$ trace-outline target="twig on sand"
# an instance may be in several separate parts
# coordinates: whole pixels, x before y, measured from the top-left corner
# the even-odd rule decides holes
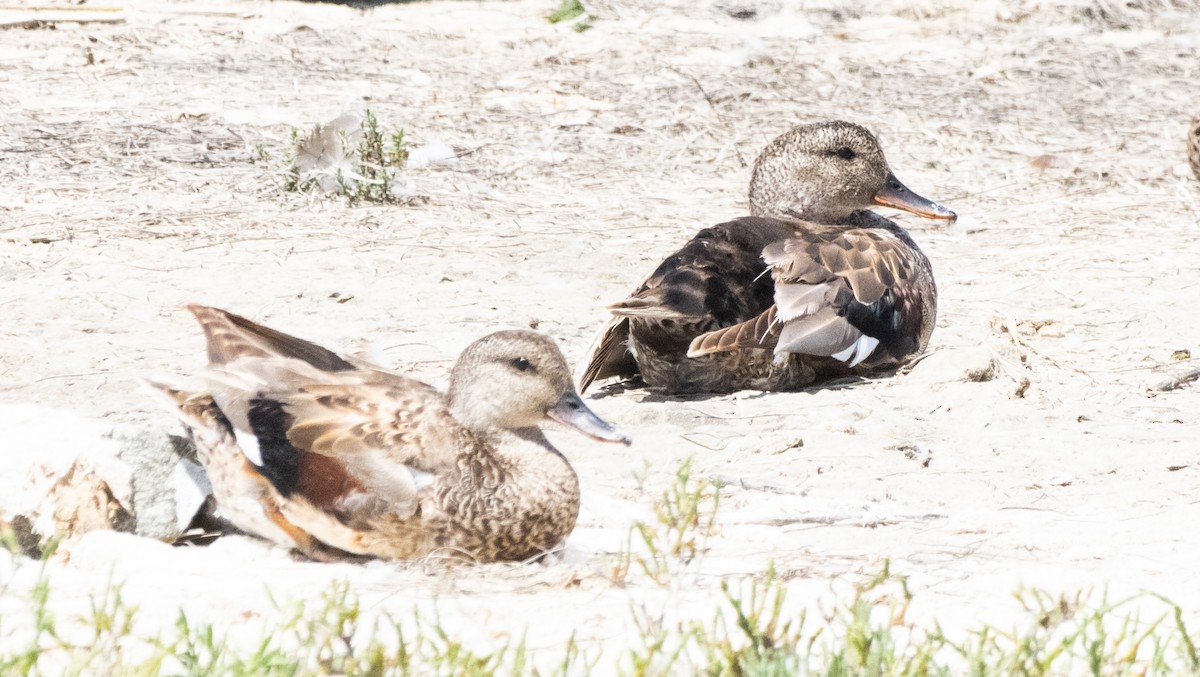
[[[995,317],[991,322],[994,331],[1009,338],[1019,350],[1023,350],[1027,354],[1035,356],[1047,362],[1058,369],[1071,371],[1084,377],[1094,385],[1097,381],[1087,372],[1075,367],[1065,366],[1047,354],[1034,348],[1018,334],[1018,322],[1011,317],[1007,318]],[[1024,388],[1020,388],[1019,397],[1023,397]],[[1021,360],[1027,364],[1027,360]],[[1038,331],[1035,326],[1034,332]]]
[[[103,17],[86,18],[76,17],[65,18],[59,17],[12,20],[0,20],[0,30],[9,29],[37,29],[54,24],[61,23],[89,24],[94,23],[115,24],[124,22],[125,18]]]
[[[888,526],[910,521],[928,521],[948,518],[947,514],[933,513],[925,513],[923,514],[901,514],[888,517],[871,518],[865,515],[810,515],[802,517],[788,518],[781,518],[765,521],[770,526],[787,526],[797,524],[835,525],[850,523],[855,526],[871,527]]]
[[[83,378],[108,375],[112,373],[111,370],[99,370],[101,371],[61,374],[57,374],[37,379],[32,383],[40,383],[48,381],[62,379]]]
[[[0,11],[56,12],[70,12],[93,13],[105,12],[110,13],[122,12],[125,8],[116,6],[102,7],[96,7],[89,5],[85,6],[59,5],[46,5],[42,6],[28,5],[0,5]]]
[[[38,6],[0,5],[0,12],[25,12],[24,18],[0,18],[0,29],[34,29],[57,23],[124,23],[125,16],[111,14],[123,12],[123,7],[64,6]],[[31,11],[34,15],[30,16]]]
[[[721,111],[712,97],[702,85],[696,77],[677,68],[668,66],[668,70],[690,79],[700,93],[706,101],[713,112],[724,125],[729,126],[729,120]],[[748,167],[749,165],[735,143],[733,149],[741,167]]]
[[[761,491],[774,494],[803,496],[806,492],[800,489],[783,485],[750,481],[739,477],[728,475],[712,475],[709,480],[721,487],[730,486],[752,491]]]
[[[1164,392],[1174,390],[1186,384],[1200,379],[1200,367],[1195,367],[1184,372],[1175,375],[1150,386],[1150,390]]]

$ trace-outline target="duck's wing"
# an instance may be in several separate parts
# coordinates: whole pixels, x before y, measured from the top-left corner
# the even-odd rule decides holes
[[[296,520],[285,516],[285,512],[303,515],[321,513],[316,507],[302,496],[291,498],[284,497],[271,480],[242,452],[232,426],[209,393],[160,380],[146,380],[150,392],[183,423],[198,453],[199,458],[212,485],[218,508],[222,515],[241,530],[298,551],[313,559],[324,561],[355,559],[351,552],[331,545],[316,537]],[[329,534],[337,533],[336,528],[327,528]]]
[[[386,512],[403,518],[416,511],[420,492],[440,474],[453,470],[459,449],[468,435],[451,416],[440,393],[428,385],[403,376],[366,371],[324,372],[295,359],[244,357],[222,366],[213,366],[205,373],[208,389],[234,430],[240,447],[284,496],[301,495],[352,523]]]
[[[578,379],[578,391],[583,394],[594,381],[613,377],[630,378],[638,374],[638,367],[633,355],[628,349],[629,335],[629,321],[627,317],[613,317],[597,337],[589,351],[590,357]]]
[[[611,305],[609,309],[616,316],[667,319],[711,319],[722,325],[742,320],[747,309],[759,306],[752,314],[757,314],[765,305],[761,300],[770,296],[769,280],[756,285],[764,271],[761,253],[768,244],[786,238],[792,233],[795,222],[771,218],[744,217],[702,230],[681,249],[663,261],[651,276],[628,299]]]
[[[594,380],[608,376],[633,376],[637,366],[627,351],[631,319],[646,329],[640,339],[666,351],[684,352],[693,336],[707,328],[732,325],[756,315],[771,304],[772,279],[765,276],[761,253],[766,245],[790,235],[795,224],[791,221],[754,217],[744,217],[702,230],[683,247],[663,261],[649,278],[628,298],[608,307],[615,317],[600,335],[581,379],[581,391]]]
[[[348,520],[385,512],[403,516],[416,510],[419,493],[435,475],[452,469],[464,432],[448,412],[442,395],[424,383],[368,364],[352,362],[316,344],[258,324],[230,312],[203,306],[189,306],[204,329],[211,364],[202,377],[221,414],[227,419],[243,453],[285,498],[298,494]]]
[[[258,324],[236,314],[217,308],[192,304],[187,307],[195,316],[204,331],[209,361],[213,364],[224,364],[242,357],[281,357],[297,359],[307,363],[320,370],[333,372],[353,369],[357,366],[336,354],[316,344]]]
[[[925,289],[933,284],[925,258],[902,231],[871,228],[815,227],[798,229],[792,238],[766,246],[762,254],[775,282],[774,305],[753,319],[696,337],[689,349],[689,357],[743,348],[772,349],[776,354],[797,353],[835,357],[853,367],[869,357],[881,343],[897,358],[916,351],[921,340]]]

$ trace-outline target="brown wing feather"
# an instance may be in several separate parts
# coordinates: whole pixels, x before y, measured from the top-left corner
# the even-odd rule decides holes
[[[403,464],[428,472],[449,468],[453,462],[453,453],[436,458],[427,453],[432,448],[453,448],[456,440],[450,439],[458,430],[440,394],[431,387],[412,381],[422,387],[397,387],[373,384],[309,383],[283,395],[280,400],[294,420],[287,432],[288,440],[298,448],[314,453],[341,458],[370,453],[386,453],[390,462]]]
[[[457,450],[470,443],[466,433],[451,416],[439,392],[409,378],[397,383],[368,383],[356,372],[324,373],[321,380],[291,385],[279,391],[263,391],[251,398],[247,420],[259,443],[265,467],[274,464],[283,470],[296,466],[289,474],[297,490],[315,503],[334,506],[347,520],[384,510],[399,515],[412,514],[417,508],[421,486],[420,473],[441,474],[454,470]],[[305,481],[306,471],[333,470],[317,484]],[[309,459],[320,456],[335,462],[329,463]]]
[[[677,307],[672,307],[672,302],[668,297],[668,290],[657,287],[647,289],[640,290],[637,294],[617,303],[610,304],[607,309],[613,314],[620,317],[639,317],[659,319],[684,319],[696,316]]]
[[[639,365],[625,347],[631,339],[637,348],[639,360],[674,362],[681,359],[693,338],[706,331],[752,319],[771,305],[772,280],[763,276],[765,268],[760,256],[765,245],[789,235],[797,222],[772,218],[744,217],[701,230],[679,250],[665,259],[630,297],[609,307],[616,317],[605,329],[580,380],[581,391],[597,379],[613,376],[633,376],[640,372]]]
[[[813,284],[833,282],[840,278],[849,284],[856,300],[864,304],[871,304],[879,300],[887,290],[903,279],[911,279],[915,271],[908,254],[912,246],[890,233],[869,229],[841,229],[825,227],[815,227],[807,230],[798,230],[795,237],[768,246],[763,253],[764,258],[771,267],[776,286],[798,283]]]
[[[690,344],[689,357],[744,348],[776,348],[782,339],[785,345],[808,345],[819,354],[833,354],[853,344],[856,336],[868,335],[881,341],[890,352],[907,354],[929,337],[921,324],[927,319],[922,309],[912,304],[921,302],[923,289],[932,289],[932,279],[919,279],[928,273],[927,265],[922,269],[923,256],[903,231],[889,221],[867,212],[858,218],[864,227],[824,226],[804,223],[790,238],[766,245],[762,254],[773,275],[776,305],[754,319],[699,336]],[[900,313],[900,326],[896,326],[892,313]]]
[[[628,378],[637,374],[637,363],[627,347],[629,336],[629,319],[625,317],[616,317],[611,320],[598,337],[590,351],[591,356],[578,380],[580,393],[584,393],[594,381],[614,377]]]
[[[768,310],[753,318],[744,322],[698,336],[692,341],[687,354],[688,358],[745,348],[754,348],[766,350],[773,350],[777,344],[780,326],[776,321],[777,313],[776,306],[772,305]]]
[[[413,471],[436,474],[452,470],[462,431],[446,408],[444,400],[435,389],[416,380],[365,364],[357,366],[316,344],[264,327],[225,310],[191,305],[206,334],[212,367],[204,374],[220,410],[238,430],[252,433],[258,441],[263,471],[290,500],[300,495],[347,518],[384,507],[400,515],[416,510],[419,487]]]
[[[824,246],[821,251],[823,263],[837,276],[845,278],[849,283],[856,299],[862,304],[870,304],[879,300],[887,290],[893,287],[899,279],[907,278],[911,273],[911,267],[901,251],[902,243],[894,238],[884,237],[870,231],[848,231],[844,238],[853,244],[853,250],[843,250],[834,243]]]
[[[318,345],[258,324],[238,315],[216,308],[192,304],[187,307],[197,318],[205,334],[209,361],[214,364],[224,364],[241,357],[288,357],[298,359],[324,371],[341,371],[354,369],[354,365],[332,352]]]

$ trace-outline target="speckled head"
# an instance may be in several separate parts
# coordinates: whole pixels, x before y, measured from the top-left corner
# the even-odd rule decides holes
[[[465,349],[452,369],[449,396],[451,412],[464,426],[483,434],[497,430],[514,430],[535,427],[549,417],[596,440],[629,443],[629,438],[593,413],[581,400],[575,389],[567,362],[553,340],[537,332],[522,330],[508,330],[494,333],[477,340]]]
[[[904,210],[929,218],[956,219],[954,211],[909,191],[892,173],[876,137],[862,126],[842,121],[827,121],[795,127],[768,144],[755,163],[750,186],[750,212],[757,216],[801,219],[825,223],[842,223],[852,212],[874,205],[882,205]]]

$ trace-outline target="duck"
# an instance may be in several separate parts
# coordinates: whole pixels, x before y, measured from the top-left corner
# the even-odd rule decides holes
[[[498,331],[467,345],[451,369],[448,390],[444,393],[420,381],[359,359],[342,355],[219,308],[190,305],[205,335],[208,364],[198,377],[186,382],[160,377],[146,380],[150,390],[182,423],[212,484],[217,511],[237,528],[318,561],[410,560],[439,555],[476,562],[519,561],[538,557],[557,548],[573,530],[580,508],[580,486],[572,466],[544,435],[540,426],[549,418],[598,441],[630,444],[630,438],[586,407],[574,387],[570,368],[553,339],[529,330]]]
[[[897,367],[926,349],[936,321],[937,291],[930,262],[904,228],[869,209],[872,205],[894,208],[932,219],[955,221],[957,213],[908,189],[892,172],[876,137],[860,124],[833,120],[795,126],[769,143],[755,161],[749,188],[750,215],[703,229],[667,259],[627,298],[608,307],[613,317],[598,336],[578,383],[581,393],[599,379],[640,377],[646,385],[671,393],[795,390],[837,378]]]
[[[1197,113],[1191,120],[1188,133],[1187,141],[1188,157],[1190,166],[1192,171],[1198,180],[1200,180],[1200,113]]]

